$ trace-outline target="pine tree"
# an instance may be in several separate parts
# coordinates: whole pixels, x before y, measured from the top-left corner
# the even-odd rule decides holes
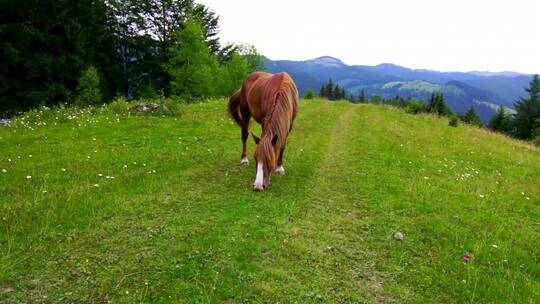
[[[339,85],[340,84],[336,84],[333,91],[334,95],[333,96],[333,100],[337,100],[342,99],[341,93],[342,93],[341,89]]]
[[[469,124],[474,126],[483,127],[483,125],[482,121],[480,117],[476,111],[472,106],[466,113],[463,117],[463,121]]]
[[[209,49],[204,40],[203,32],[199,23],[193,20],[187,23],[185,28],[181,31],[175,33],[175,45],[170,48],[171,56],[167,69],[171,78],[171,92],[175,95],[188,99],[213,96],[215,92],[214,78],[217,70],[217,59],[211,54]]]
[[[532,132],[532,137],[537,140],[537,144],[540,144],[540,118],[538,119],[536,119],[536,121],[534,125],[534,128]]]
[[[362,89],[359,94],[358,101],[360,103],[364,103],[366,102],[366,98],[364,89]]]
[[[319,97],[324,98],[328,97],[326,95],[326,93],[325,86],[326,85],[322,84],[319,92]]]
[[[491,119],[488,125],[488,128],[498,132],[506,133],[510,131],[510,117],[506,112],[503,106],[500,106],[497,112]]]
[[[432,94],[428,107],[428,112],[431,113],[436,114],[440,116],[450,115],[452,113],[444,101],[444,97],[442,93],[432,93]]]
[[[437,105],[436,93],[432,92],[430,100],[427,106],[427,112],[431,113],[435,113],[438,111],[436,110],[438,106]]]
[[[526,90],[529,94],[529,98],[521,98],[518,102],[514,104],[516,111],[514,122],[515,132],[516,136],[523,139],[530,139],[532,136],[532,132],[535,125],[535,121],[540,118],[540,80],[538,75],[534,75],[529,86]]]
[[[77,95],[75,101],[75,105],[80,106],[97,105],[101,103],[100,78],[96,69],[91,65],[86,71],[84,71],[79,80],[79,84],[77,88]]]
[[[334,93],[333,90],[334,87],[332,79],[329,79],[329,81],[326,86],[326,96],[329,100],[333,100]]]

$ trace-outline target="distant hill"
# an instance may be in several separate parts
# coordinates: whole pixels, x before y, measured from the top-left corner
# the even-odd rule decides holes
[[[500,104],[512,110],[514,102],[518,100],[520,96],[524,96],[525,92],[523,88],[527,86],[531,76],[514,72],[443,72],[420,69],[411,69],[386,62],[375,66],[359,65],[350,66],[344,63],[339,59],[329,56],[324,56],[318,58],[304,61],[274,60],[265,57],[266,64],[269,71],[273,72],[286,71],[294,78],[302,95],[309,89],[318,92],[322,84],[331,79],[346,89],[347,93],[357,96],[363,88],[367,96],[378,95],[385,98],[398,96],[427,100],[433,92],[442,92],[451,109],[456,112],[463,112],[472,106],[478,111],[483,121],[487,123]]]

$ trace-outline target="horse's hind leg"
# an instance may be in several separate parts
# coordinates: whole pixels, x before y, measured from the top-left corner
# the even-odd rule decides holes
[[[242,126],[242,136],[243,148],[241,158],[241,164],[246,166],[249,165],[249,161],[247,157],[247,140],[249,135],[247,126]]]
[[[247,142],[249,135],[249,130],[248,132],[249,125],[249,121],[251,117],[251,115],[248,110],[246,111],[242,110],[241,112],[243,121],[241,127],[241,132],[243,147],[241,158],[241,164],[246,166],[249,165],[249,161],[247,155]]]
[[[281,175],[283,175],[285,174],[285,170],[283,166],[283,156],[285,148],[284,146],[280,151],[277,163],[277,166],[275,170],[275,173],[277,173]]]

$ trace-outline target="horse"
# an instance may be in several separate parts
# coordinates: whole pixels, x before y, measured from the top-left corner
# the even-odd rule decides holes
[[[262,191],[269,186],[271,174],[275,172],[284,176],[283,157],[288,135],[292,129],[294,121],[297,115],[299,104],[298,90],[292,78],[285,72],[274,74],[263,72],[253,72],[245,80],[242,87],[230,97],[228,105],[229,113],[241,129],[241,137],[243,145],[241,157],[241,165],[249,165],[246,142],[249,136],[248,129],[251,117],[262,126],[262,134],[260,138],[251,133],[256,144],[255,159],[257,167],[256,176],[253,186],[254,191]]]

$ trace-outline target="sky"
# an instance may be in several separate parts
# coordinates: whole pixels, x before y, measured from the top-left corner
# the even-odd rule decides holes
[[[356,1],[334,0],[330,1],[300,0],[197,0],[209,7],[220,16],[221,41],[253,44],[262,54],[274,60],[305,60],[327,55],[335,57],[350,65],[376,65],[382,63],[392,63],[411,68],[421,68],[443,71],[514,71],[526,73],[540,73],[540,0],[454,0],[450,1],[430,0],[386,0]]]

